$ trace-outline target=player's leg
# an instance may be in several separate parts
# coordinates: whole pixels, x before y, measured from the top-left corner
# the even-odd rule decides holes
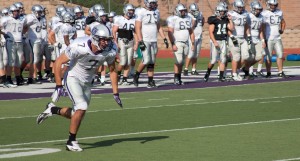
[[[148,88],[157,88],[157,87],[154,80],[154,70],[156,59],[156,55],[158,50],[157,46],[157,42],[151,42],[149,46],[150,50],[150,58],[149,62],[147,66],[148,83]]]
[[[278,72],[278,76],[284,78],[286,77],[283,71],[283,47],[282,40],[280,39],[276,41],[274,45],[274,49],[276,53],[277,57],[277,64]]]
[[[241,81],[242,79],[238,74],[237,70],[241,60],[241,48],[240,44],[238,45],[234,45],[231,39],[229,39],[229,49],[232,55],[232,79],[236,81]]]
[[[214,65],[217,61],[219,58],[218,54],[219,55],[218,51],[212,41],[210,41],[210,60],[207,67],[207,70],[204,77],[204,81],[207,82],[209,78],[212,68],[213,70]],[[219,43],[222,41],[216,41]]]
[[[266,67],[267,73],[266,78],[270,78],[271,76],[272,59],[272,54],[274,47],[274,41],[272,40],[267,40],[267,49],[265,50],[266,52],[267,61],[266,62]]]
[[[191,65],[192,63],[192,70],[191,74],[194,75],[199,75],[199,74],[196,69],[197,69],[196,66],[197,68],[197,63],[201,50],[202,43],[202,39],[201,38],[196,40],[195,41],[195,47],[194,54],[192,58]]]
[[[177,47],[177,51],[175,51],[173,52],[174,56],[174,61],[175,59],[174,66],[174,84],[177,85],[182,85],[181,77],[181,73],[184,60],[184,48],[188,46],[181,42],[176,42],[175,44]]]

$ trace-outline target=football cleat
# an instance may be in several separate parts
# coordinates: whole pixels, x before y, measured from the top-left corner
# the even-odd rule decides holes
[[[226,78],[224,77],[219,77],[218,80],[220,82],[226,82]]]
[[[182,81],[178,79],[174,79],[174,84],[177,85],[184,85],[184,81],[183,83]]]
[[[52,116],[51,108],[55,106],[53,103],[48,103],[46,106],[46,110],[40,114],[38,116],[36,120],[38,125],[39,124],[40,124],[49,117]]]
[[[199,73],[195,70],[196,71],[192,71],[191,74],[192,75],[200,75],[200,73]]]
[[[39,80],[35,78],[36,79],[30,78],[29,77],[26,83],[27,84],[41,84],[43,83]]]
[[[271,72],[267,72],[267,75],[264,77],[268,78],[271,78]]]
[[[183,74],[184,76],[188,76],[188,70],[186,69],[184,69]]]
[[[284,72],[280,72],[282,73],[278,73],[278,77],[284,78],[288,78],[288,76],[286,76]]]
[[[138,81],[139,77],[135,74],[133,78],[133,82],[134,86],[138,87],[139,82]]]
[[[67,143],[66,148],[66,150],[75,152],[79,152],[83,151],[82,147],[81,149],[78,143],[78,141],[72,141],[69,143]]]
[[[238,75],[234,76],[233,74],[232,79],[232,80],[237,81],[242,81],[243,80],[242,77],[241,77]]]
[[[128,83],[127,80],[122,80],[122,82],[120,82],[120,85],[124,85],[125,86],[130,85],[129,81]]]
[[[209,78],[209,74],[207,72],[204,77],[204,81],[207,82]]]
[[[256,74],[256,76],[265,77],[267,76],[261,71],[257,71]]]
[[[149,82],[147,86],[147,88],[158,88],[156,85],[154,80],[153,80]]]
[[[18,86],[16,85],[11,82],[7,81],[3,84],[3,88],[15,88]]]

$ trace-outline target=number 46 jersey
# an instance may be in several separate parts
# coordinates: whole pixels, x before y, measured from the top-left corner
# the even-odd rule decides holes
[[[108,64],[112,64],[115,61],[116,51],[115,49],[110,47],[106,49],[101,52],[96,53],[92,52],[91,46],[91,42],[90,37],[83,37],[75,39],[66,49],[65,52],[66,56],[70,59],[70,63],[69,70],[67,76],[75,77],[79,79],[80,81],[85,82],[91,82],[97,69],[106,61]]]
[[[213,33],[216,40],[227,40],[227,30],[228,32],[227,26],[229,22],[228,18],[226,18],[220,19],[216,17],[218,16],[210,16],[208,19],[208,23],[209,25],[213,24],[215,26],[214,29]]]

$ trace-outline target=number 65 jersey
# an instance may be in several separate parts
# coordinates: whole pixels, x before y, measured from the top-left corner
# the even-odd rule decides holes
[[[69,70],[67,76],[75,77],[79,79],[81,81],[85,83],[87,82],[91,82],[97,69],[106,61],[108,64],[112,64],[115,60],[116,52],[115,48],[109,47],[101,52],[96,53],[92,52],[91,46],[91,42],[90,37],[82,37],[76,39],[66,48],[65,52],[66,56],[70,59],[70,63]]]
[[[189,29],[193,28],[192,27],[192,18],[190,16],[186,16],[183,18],[176,16],[172,16],[170,19],[169,17],[168,26],[169,27],[174,29],[174,37],[176,40],[174,41],[178,41],[187,42],[189,38]]]
[[[283,14],[281,10],[276,9],[274,12],[272,12],[268,10],[264,10],[261,14],[263,15],[265,24],[266,24],[266,29],[265,33],[266,35],[266,39],[270,40],[279,39],[281,38],[279,31],[280,29],[280,25],[283,18]]]

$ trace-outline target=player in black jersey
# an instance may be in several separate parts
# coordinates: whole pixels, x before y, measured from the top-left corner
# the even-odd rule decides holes
[[[211,70],[216,62],[219,60],[220,62],[220,68],[219,81],[225,81],[225,79],[223,76],[225,67],[227,51],[227,44],[228,30],[232,30],[234,29],[232,19],[231,21],[231,16],[227,15],[227,9],[222,5],[218,5],[215,9],[215,15],[209,17],[208,20],[209,28],[210,44],[211,48],[210,55],[211,56],[209,62],[207,71],[204,78],[204,81],[207,82],[210,75]]]

